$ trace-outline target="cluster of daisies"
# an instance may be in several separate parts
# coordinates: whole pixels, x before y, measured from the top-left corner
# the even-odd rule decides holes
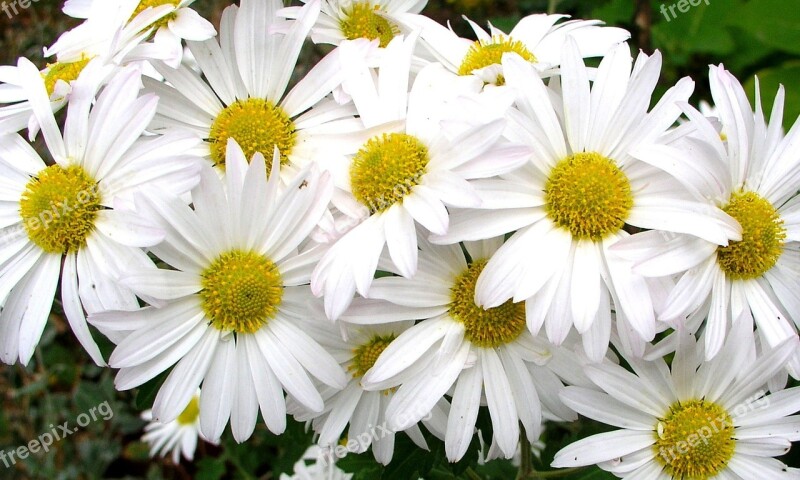
[[[93,361],[117,369],[116,388],[134,389],[169,371],[147,416],[153,453],[192,456],[198,436],[215,443],[228,427],[235,441],[246,442],[261,418],[273,434],[284,432],[288,415],[313,427],[322,456],[368,451],[383,465],[391,461],[398,432],[425,449],[431,434],[443,440],[449,461],[461,459],[476,436],[486,441],[485,459],[515,456],[522,436],[535,443],[546,424],[588,417],[617,428],[576,442],[556,454],[554,468],[594,465],[630,479],[800,479],[800,471],[777,461],[800,436],[800,389],[786,387],[789,376],[800,378],[800,123],[784,133],[782,88],[767,120],[758,96],[752,108],[739,81],[721,65],[709,68],[714,116],[707,116],[688,104],[695,82],[687,77],[654,100],[662,60],[659,53],[632,55],[626,30],[558,15],[531,14],[508,33],[470,22],[478,41],[470,40],[420,14],[426,0],[309,0],[286,9],[279,0],[241,0],[223,11],[218,31],[191,8],[192,0],[67,0],[63,12],[84,21],[44,51],[52,61],[42,70],[24,58],[0,69],[0,356],[5,363],[29,363],[54,302]],[[297,62],[308,37],[329,52],[312,66]],[[475,431],[480,406],[488,406],[492,433]],[[105,359],[93,337],[101,333],[117,346]],[[42,138],[44,158],[31,145]]]

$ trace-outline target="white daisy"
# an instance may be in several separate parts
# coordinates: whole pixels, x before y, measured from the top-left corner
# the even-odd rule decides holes
[[[618,240],[629,236],[623,228],[624,224],[661,231],[690,233],[721,245],[740,234],[738,223],[719,209],[693,199],[672,176],[632,157],[629,152],[640,143],[656,143],[681,114],[674,101],[688,99],[694,83],[686,77],[670,90],[648,114],[651,96],[659,75],[662,57],[641,54],[633,66],[628,44],[621,44],[602,60],[592,89],[576,42],[567,39],[562,74],[563,94],[551,103],[552,95],[531,65],[515,54],[504,55],[503,64],[508,86],[518,92],[516,108],[509,110],[510,126],[507,136],[514,141],[530,145],[535,153],[523,168],[501,179],[475,183],[484,200],[480,210],[454,212],[449,233],[431,237],[436,244],[484,238],[517,231],[487,265],[477,284],[476,301],[486,307],[496,307],[511,298],[515,301],[527,300],[528,324],[534,334],[544,325],[550,340],[559,345],[574,326],[583,337],[584,347],[592,360],[602,360],[608,345],[612,324],[611,304],[615,307],[617,329],[626,350],[641,356],[645,345],[656,333],[654,302],[667,295],[665,284],[647,281],[643,276],[631,272],[631,263],[609,251]]]
[[[230,418],[233,437],[240,442],[249,438],[255,428],[259,407],[270,431],[281,434],[286,426],[284,389],[311,411],[322,411],[324,402],[309,378],[309,373],[328,386],[342,389],[348,381],[335,360],[295,324],[294,318],[306,316],[306,302],[313,298],[307,285],[312,266],[320,256],[315,249],[299,250],[327,207],[332,187],[329,178],[312,170],[302,172],[294,182],[282,189],[278,172],[279,162],[275,162],[268,182],[263,155],[257,154],[249,166],[241,149],[231,139],[228,151],[226,184],[210,166],[204,165],[199,186],[192,191],[194,211],[175,198],[137,197],[137,207],[154,219],[167,232],[165,241],[149,250],[176,270],[158,269],[132,269],[120,280],[156,305],[129,312],[108,312],[92,316],[91,323],[110,329],[132,331],[115,348],[109,363],[119,370],[115,386],[123,391],[140,385],[175,365],[156,396],[153,409],[155,419],[169,423],[181,413],[202,381],[204,390],[200,400],[201,431],[209,438],[218,440]]]
[[[219,39],[187,43],[200,67],[202,76],[184,64],[175,70],[154,61],[155,66],[169,84],[146,79],[146,87],[160,96],[159,113],[152,126],[157,131],[176,129],[194,132],[207,140],[211,162],[223,168],[228,139],[236,139],[249,160],[257,151],[267,156],[269,167],[274,147],[281,152],[281,164],[290,167],[281,172],[288,182],[297,171],[296,164],[304,159],[314,159],[322,147],[314,142],[315,135],[331,130],[331,122],[342,119],[352,119],[352,108],[324,99],[341,82],[342,74],[338,53],[334,51],[319,62],[286,94],[286,90],[305,37],[319,14],[319,0],[314,0],[302,8],[300,16],[284,35],[270,32],[278,18],[275,13],[282,5],[281,0],[243,0],[240,7],[234,5],[226,8],[222,16]]]
[[[134,293],[112,281],[121,273],[132,266],[152,265],[146,254],[137,247],[153,246],[165,236],[159,228],[124,207],[132,198],[131,194],[145,184],[176,194],[183,194],[197,184],[200,158],[184,153],[199,145],[199,138],[178,134],[156,139],[141,139],[142,132],[155,113],[157,98],[151,95],[139,97],[140,75],[137,69],[129,67],[112,80],[94,104],[94,94],[98,85],[78,80],[75,85],[62,137],[41,83],[28,85],[34,100],[32,107],[43,132],[53,163],[48,166],[18,134],[2,137],[0,152],[0,228],[6,229],[8,241],[0,248],[0,303],[5,305],[0,314],[0,358],[7,363],[28,363],[44,327],[60,277],[62,307],[74,333],[96,363],[103,365],[103,360],[86,324],[84,308],[90,313],[110,308],[125,309],[138,306]],[[36,75],[36,68],[29,62],[21,65]]]
[[[356,291],[365,297],[370,287],[381,252],[386,245],[397,269],[405,277],[413,276],[417,268],[416,223],[435,233],[443,234],[448,230],[449,216],[445,206],[474,207],[480,202],[469,180],[489,177],[512,170],[524,162],[530,153],[527,148],[499,142],[506,121],[488,115],[475,119],[472,126],[452,130],[439,122],[446,116],[448,102],[459,103],[461,96],[480,92],[480,82],[455,76],[435,64],[425,68],[416,76],[410,94],[408,88],[411,60],[416,37],[396,38],[384,50],[376,76],[363,60],[360,68],[355,68],[356,59],[349,55],[351,43],[338,48],[351,64],[351,73],[341,86],[351,96],[366,130],[354,135],[342,136],[340,144],[350,142],[352,147],[346,155],[326,157],[324,164],[332,173],[339,193],[333,197],[334,207],[361,222],[336,241],[317,266],[312,279],[312,288],[317,295],[324,295],[326,313],[330,319],[337,319],[347,307]]]
[[[488,84],[502,85],[504,81],[501,62],[503,54],[513,52],[532,64],[540,74],[552,74],[552,69],[560,65],[564,58],[564,41],[569,36],[575,40],[582,58],[604,56],[613,46],[630,38],[630,33],[623,29],[614,27],[602,27],[602,22],[595,20],[573,20],[557,23],[567,15],[536,14],[523,17],[508,35],[489,23],[489,33],[475,23],[467,19],[478,39],[473,41],[460,37],[453,31],[424,16],[416,16],[413,20],[421,31],[421,36],[430,52],[449,70],[460,75],[475,75]]]
[[[280,475],[280,480],[350,480],[353,476],[353,474],[345,472],[336,466],[334,462],[328,461],[324,451],[319,447],[315,445],[310,447],[299,461],[294,464],[294,473],[290,475],[284,473]]]
[[[427,0],[322,0],[321,13],[311,32],[311,38],[314,43],[338,45],[344,41],[357,39],[378,40],[380,47],[386,47],[395,36],[411,34],[413,28],[406,19],[416,17],[427,4]],[[290,19],[298,18],[300,7],[288,7],[278,12],[280,16]],[[309,0],[301,0],[306,4]]]
[[[159,59],[175,67],[180,64],[183,52],[182,40],[204,41],[215,36],[216,31],[211,23],[189,7],[196,0],[67,0],[62,10],[68,15],[86,20],[85,24],[106,25],[117,25],[121,29],[126,29],[135,34],[142,40],[153,38],[153,42],[137,45],[126,52],[127,61],[143,59]],[[47,53],[55,53],[63,46],[57,45]]]
[[[198,442],[198,438],[208,442],[200,430],[199,411],[199,398],[200,392],[198,391],[181,414],[173,422],[163,423],[153,420],[152,410],[147,410],[141,413],[141,419],[149,422],[144,428],[145,432],[141,440],[150,446],[150,457],[170,455],[173,463],[179,464],[181,455],[188,461],[192,461]]]
[[[384,465],[391,463],[394,453],[395,431],[388,426],[385,415],[386,408],[394,395],[394,390],[374,391],[365,391],[361,383],[362,376],[372,367],[379,356],[394,339],[412,326],[414,322],[400,322],[391,324],[370,326],[358,326],[342,325],[347,340],[343,340],[338,326],[324,320],[324,313],[320,312],[323,317],[322,321],[312,318],[301,323],[301,327],[338,360],[340,364],[352,376],[344,390],[338,390],[326,387],[320,390],[326,406],[322,413],[307,412],[298,405],[288,404],[288,410],[298,421],[305,422],[311,420],[315,432],[319,434],[318,444],[328,450],[335,452],[346,427],[346,441],[344,445],[347,452],[362,453],[371,447],[376,461]],[[443,401],[421,419],[431,432],[443,440],[447,421],[447,402]],[[429,450],[418,424],[410,424],[403,430],[419,448]]]
[[[800,415],[791,415],[800,409],[800,386],[765,396],[766,380],[779,370],[798,347],[798,339],[789,339],[774,349],[767,351],[753,363],[749,363],[740,348],[750,334],[747,323],[741,320],[733,329],[724,347],[712,361],[703,362],[703,344],[696,344],[692,335],[681,331],[678,349],[670,367],[660,358],[650,363],[626,357],[634,373],[610,362],[586,367],[586,373],[603,391],[569,386],[561,394],[562,400],[580,414],[621,429],[579,440],[557,452],[553,467],[570,467],[596,464],[620,477],[639,480],[658,479],[767,479],[800,478],[800,471],[772,458],[787,453],[792,442],[800,440]]]
[[[714,100],[727,140],[722,139],[712,124],[701,113],[685,104],[684,109],[697,130],[699,139],[668,147],[642,146],[634,155],[660,168],[671,170],[698,199],[720,207],[738,221],[743,227],[742,239],[723,247],[702,239],[683,236],[650,238],[652,246],[663,251],[657,258],[637,262],[636,270],[656,276],[686,272],[669,295],[666,306],[659,318],[676,323],[698,312],[708,316],[703,333],[708,359],[719,351],[730,323],[744,313],[751,325],[755,319],[760,334],[771,347],[796,334],[796,326],[800,320],[800,197],[795,196],[800,187],[800,158],[796,146],[800,136],[800,121],[784,136],[782,129],[784,90],[780,87],[769,123],[765,120],[759,96],[753,113],[743,88],[736,78],[721,66],[711,68],[710,78]],[[792,375],[800,376],[800,355],[792,361]]]
[[[542,404],[556,416],[574,418],[574,414],[562,405],[556,394],[562,383],[546,364],[554,359],[550,342],[533,336],[525,327],[525,304],[508,302],[486,311],[474,303],[474,289],[478,276],[502,242],[502,238],[465,244],[466,257],[460,245],[433,246],[420,236],[419,269],[413,278],[387,277],[376,279],[370,291],[370,299],[358,299],[342,317],[342,321],[360,324],[371,324],[405,320],[423,320],[393,340],[362,379],[367,390],[381,390],[399,386],[386,411],[389,427],[396,428],[416,423],[453,387],[452,400],[446,427],[445,450],[449,461],[457,461],[464,455],[473,437],[479,407],[484,401],[488,406],[493,428],[494,442],[506,458],[511,458],[516,451],[522,423],[529,440],[538,440],[542,418]],[[537,366],[534,373],[528,369],[531,363]],[[579,370],[573,359],[570,367]]]

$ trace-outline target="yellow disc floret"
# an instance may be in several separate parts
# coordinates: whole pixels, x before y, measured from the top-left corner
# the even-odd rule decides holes
[[[177,7],[179,3],[179,0],[141,0],[129,19],[130,22],[146,9],[158,7],[164,5],[171,5]],[[176,12],[171,12],[163,17],[153,24],[153,26],[156,30],[168,24],[170,20],[175,19],[177,15]]]
[[[82,167],[75,165],[64,168],[58,165],[53,165],[42,170],[37,177],[32,178],[28,183],[20,199],[20,214],[29,239],[48,253],[58,253],[62,254],[79,249],[85,245],[87,237],[94,231],[98,211],[102,208],[98,184]]]
[[[48,65],[47,71],[43,75],[46,89],[49,96],[52,96],[55,91],[55,86],[59,80],[69,83],[77,79],[80,74],[89,62],[90,58],[85,58],[72,62],[59,62]]]
[[[629,181],[627,177],[612,160],[593,152],[582,152],[563,159],[552,170],[546,183],[545,192],[546,211],[550,219],[558,226],[568,230],[574,238],[587,239],[598,241],[609,235],[621,230],[633,206],[633,198]]]
[[[474,42],[463,59],[458,71],[458,75],[471,75],[473,71],[493,65],[501,65],[503,54],[508,53],[517,53],[525,60],[535,64],[537,58],[526,47],[523,43],[505,36],[495,35],[489,40],[481,40]],[[505,82],[503,75],[499,75],[496,81],[496,85],[503,85]]]
[[[375,363],[380,355],[396,337],[392,334],[383,336],[375,336],[364,344],[359,346],[353,350],[353,357],[351,363],[348,367],[348,371],[352,374],[353,378],[358,378],[363,377],[366,373]]]
[[[400,133],[391,133],[370,139],[354,157],[350,170],[351,187],[353,194],[358,201],[369,208],[371,213],[382,212],[401,200],[417,185],[421,182],[422,176],[426,173],[429,160],[428,149],[420,140],[413,136]]]
[[[340,21],[340,28],[345,38],[349,40],[364,38],[371,40],[378,39],[381,47],[386,47],[394,37],[400,34],[400,29],[379,13],[380,9],[378,5],[373,5],[369,2],[356,2],[349,8],[342,11],[343,18]]]
[[[514,341],[522,334],[526,327],[526,322],[524,302],[514,303],[510,300],[503,304],[494,308],[486,309],[476,305],[474,298],[477,280],[487,263],[486,259],[472,262],[468,268],[457,277],[451,291],[451,302],[449,310],[449,316],[465,325],[465,338],[474,345],[486,348],[494,348]]]
[[[283,285],[280,273],[276,265],[266,257],[252,251],[232,250],[219,256],[201,275],[201,289],[202,306],[212,325],[220,331],[242,333],[255,333],[277,314],[283,296]]]
[[[691,400],[674,404],[664,418],[660,419],[656,427],[656,440],[654,447],[656,460],[663,465],[670,478],[692,480],[707,479],[713,477],[723,470],[734,454],[735,446],[733,421],[725,409],[715,403],[702,400]]]
[[[782,253],[787,233],[783,221],[777,211],[771,203],[756,193],[740,191],[733,194],[729,202],[723,209],[727,213],[738,221],[742,227],[742,241],[732,242],[727,246],[719,247],[717,259],[720,267],[730,279],[752,279],[760,277],[772,268],[777,262]]]
[[[211,157],[215,165],[224,168],[228,139],[233,138],[243,150],[248,162],[257,151],[264,155],[267,163],[267,170],[271,168],[273,153],[276,145],[280,153],[281,165],[288,164],[288,157],[296,144],[296,131],[294,123],[284,110],[265,99],[250,98],[246,100],[239,100],[233,103],[220,112],[211,127],[209,137],[211,152]]]
[[[191,400],[187,406],[183,411],[177,418],[177,423],[183,426],[190,425],[194,424],[197,420],[199,416],[200,411],[199,406],[199,400],[197,396],[194,396]]]

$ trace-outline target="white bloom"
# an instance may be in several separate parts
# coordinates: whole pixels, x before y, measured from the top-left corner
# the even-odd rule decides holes
[[[779,371],[798,346],[797,339],[789,339],[774,349],[767,351],[752,364],[741,351],[747,344],[750,326],[740,320],[733,329],[724,347],[712,361],[703,362],[703,344],[696,344],[693,336],[681,331],[678,349],[670,367],[660,358],[650,363],[626,357],[634,373],[610,362],[587,367],[585,372],[603,391],[569,386],[560,394],[565,403],[581,414],[621,429],[579,440],[557,452],[553,467],[568,467],[596,464],[622,478],[641,480],[700,478],[707,479],[766,479],[799,478],[800,470],[788,467],[771,457],[781,456],[788,452],[792,442],[800,440],[800,416],[792,414],[800,410],[800,387],[766,395],[764,388],[768,378]]]
[[[315,445],[310,447],[299,461],[294,464],[294,470],[293,475],[281,474],[280,480],[350,480],[354,474],[346,473],[336,466],[334,462],[329,461],[331,455],[326,455],[325,451]]]
[[[108,363],[119,370],[115,384],[120,391],[136,387],[175,365],[157,395],[153,407],[154,417],[163,422],[173,421],[186,406],[201,382],[200,419],[203,433],[210,439],[218,439],[230,419],[233,437],[240,442],[249,438],[255,427],[259,408],[271,432],[282,433],[286,425],[284,389],[311,411],[322,411],[324,402],[309,378],[309,373],[328,386],[341,389],[347,383],[345,375],[334,359],[296,325],[294,319],[307,315],[306,304],[312,298],[308,284],[311,269],[319,257],[317,249],[300,249],[328,206],[332,186],[327,176],[306,170],[292,183],[282,188],[276,161],[268,181],[263,155],[256,154],[249,166],[241,149],[231,139],[228,150],[226,183],[209,165],[204,165],[199,186],[192,191],[193,211],[176,198],[158,199],[156,193],[137,197],[137,208],[152,218],[167,232],[165,241],[149,250],[176,270],[130,268],[121,281],[156,305],[129,312],[109,312],[91,316],[92,324],[131,333],[119,342]]]
[[[215,36],[216,32],[212,24],[198,15],[190,6],[196,0],[68,0],[64,6],[64,12],[72,17],[85,19],[84,25],[93,25],[105,29],[116,27],[130,35],[135,35],[141,43],[152,37],[153,43],[142,43],[125,49],[126,61],[139,60],[162,60],[176,68],[180,63],[183,53],[182,40],[204,41]],[[47,54],[59,53],[66,47],[67,39],[61,39]],[[75,29],[80,30],[82,26]]]
[[[465,244],[469,262],[460,245],[434,246],[420,237],[420,267],[414,278],[388,277],[376,279],[369,293],[370,299],[357,299],[341,318],[345,323],[370,324],[419,319],[423,320],[401,334],[387,347],[362,380],[366,389],[379,390],[399,386],[388,406],[386,416],[391,427],[399,428],[418,422],[452,387],[452,403],[448,417],[445,439],[445,450],[450,461],[457,461],[464,455],[473,437],[478,411],[484,397],[490,413],[495,443],[504,457],[511,458],[516,450],[522,423],[529,439],[534,442],[539,436],[544,407],[553,418],[574,419],[574,414],[561,403],[556,394],[562,385],[547,363],[564,359],[553,355],[554,347],[547,341],[533,336],[526,328],[524,303],[508,302],[486,311],[474,303],[475,284],[480,273],[502,242],[502,238]],[[567,364],[578,370],[577,362],[567,360]]]
[[[516,53],[533,64],[539,74],[553,74],[553,68],[562,64],[565,56],[564,42],[568,36],[576,42],[581,58],[605,56],[613,46],[630,38],[630,33],[623,29],[614,27],[602,27],[602,21],[573,20],[557,23],[567,15],[536,14],[523,17],[508,35],[489,23],[489,33],[467,18],[478,39],[474,41],[459,37],[451,30],[424,16],[415,17],[417,28],[421,29],[421,36],[430,51],[448,70],[461,75],[475,75],[488,84],[500,85],[504,83],[501,62],[504,53]]]
[[[313,318],[309,320],[300,320],[303,331],[307,332],[338,360],[341,366],[352,376],[344,390],[323,387],[321,393],[325,402],[325,408],[322,413],[309,412],[294,401],[288,404],[288,411],[300,422],[312,420],[313,429],[319,434],[317,442],[325,449],[335,452],[343,433],[347,428],[345,449],[349,452],[364,453],[371,445],[375,459],[385,466],[393,459],[396,430],[389,428],[385,414],[386,409],[394,395],[394,390],[366,391],[361,384],[362,377],[373,365],[384,349],[399,335],[413,325],[413,322],[400,322],[391,324],[370,326],[358,326],[342,325],[346,340],[342,340],[339,325]],[[448,403],[443,399],[431,412],[425,412],[422,420],[430,431],[443,440],[446,427]],[[417,423],[408,426],[403,430],[418,447],[428,450],[428,446]]]
[[[800,156],[796,147],[800,134],[800,121],[784,136],[782,128],[784,90],[780,87],[769,123],[765,120],[759,96],[754,114],[739,81],[721,66],[711,68],[710,78],[715,105],[727,139],[723,140],[708,119],[686,104],[684,108],[695,127],[698,137],[669,147],[644,146],[634,154],[656,166],[673,172],[697,199],[722,208],[743,226],[742,239],[724,248],[703,239],[687,236],[649,237],[651,246],[664,252],[655,258],[637,260],[636,270],[653,277],[685,272],[669,296],[660,318],[666,321],[682,323],[687,316],[708,317],[703,335],[708,359],[719,351],[730,323],[743,314],[750,325],[754,321],[762,338],[771,347],[796,334],[796,323],[800,321],[800,197],[795,196],[800,187]],[[800,355],[791,361],[791,371],[794,376],[800,375]]]
[[[312,159],[324,151],[324,145],[315,142],[315,136],[330,132],[335,121],[344,119],[349,129],[353,130],[351,107],[337,105],[334,101],[324,99],[342,80],[338,52],[334,51],[319,62],[287,93],[287,88],[303,43],[319,12],[319,0],[314,0],[302,8],[301,14],[284,35],[270,32],[276,21],[275,13],[282,5],[281,0],[243,0],[240,7],[233,5],[224,10],[219,38],[200,42],[187,42],[202,72],[202,76],[185,65],[172,69],[158,62],[153,63],[168,83],[146,80],[145,86],[160,96],[159,112],[152,126],[158,132],[174,129],[195,132],[207,140],[211,162],[223,169],[228,139],[235,139],[249,159],[258,151],[266,156],[270,164],[274,147],[280,149],[283,177],[290,182],[304,159]]]
[[[90,313],[110,308],[124,309],[135,308],[138,304],[134,294],[113,282],[125,269],[153,264],[139,247],[151,246],[163,240],[164,232],[148,221],[124,208],[132,201],[132,194],[144,184],[178,195],[186,192],[197,183],[200,158],[184,153],[199,145],[199,138],[183,135],[172,135],[157,139],[139,138],[155,112],[157,98],[151,95],[139,97],[140,75],[134,67],[118,74],[94,103],[95,84],[84,81],[76,82],[63,133],[59,130],[41,83],[26,85],[34,101],[32,105],[54,164],[47,165],[27,142],[16,134],[0,138],[0,161],[0,225],[7,233],[0,251],[0,304],[6,304],[0,315],[0,356],[5,363],[28,363],[42,333],[60,277],[63,310],[75,335],[97,364],[105,363],[85,323],[84,308]],[[34,76],[38,71],[29,61],[20,65]]]
[[[208,442],[200,430],[199,411],[199,400],[200,392],[198,391],[181,414],[173,422],[163,423],[153,420],[152,410],[142,411],[141,418],[149,422],[144,428],[145,432],[141,440],[150,445],[150,457],[170,455],[174,464],[179,463],[181,454],[186,459],[192,462],[199,438]]]
[[[321,14],[311,31],[311,38],[316,43],[339,45],[344,41],[362,38],[370,40],[378,40],[380,47],[386,47],[392,39],[399,35],[408,35],[413,29],[407,18],[415,18],[427,4],[427,0],[322,0]],[[300,7],[289,7],[282,10],[277,14],[286,18],[293,19],[299,16]],[[301,0],[307,4],[308,0]]]
[[[644,342],[653,339],[657,329],[655,314],[659,299],[666,296],[665,286],[631,272],[631,262],[614,255],[609,249],[619,240],[629,236],[623,225],[669,232],[691,233],[721,245],[739,234],[739,225],[721,210],[692,198],[673,177],[631,156],[630,151],[640,143],[656,143],[681,114],[674,101],[688,99],[694,83],[686,77],[670,90],[648,114],[651,96],[659,75],[662,57],[641,54],[634,65],[627,44],[621,44],[602,60],[592,89],[576,42],[567,39],[561,79],[563,95],[554,97],[531,65],[516,55],[505,55],[503,62],[508,87],[518,92],[516,108],[509,111],[510,127],[507,136],[513,141],[530,145],[535,153],[523,168],[498,180],[480,181],[476,185],[484,201],[479,210],[454,211],[449,233],[430,238],[437,243],[482,239],[516,231],[489,263],[478,281],[476,300],[485,307],[494,307],[512,298],[516,301],[527,300],[528,324],[535,335],[544,324],[550,340],[559,345],[574,326],[582,336],[586,353],[596,361],[602,359],[608,346],[612,324],[611,304],[615,307],[617,328],[625,349],[638,355],[644,354]]]
[[[356,43],[343,44],[339,49],[343,58],[353,64],[347,71],[353,72],[341,86],[352,97],[359,116],[366,129],[356,134],[340,136],[344,155],[327,157],[323,165],[331,171],[338,190],[333,199],[336,208],[350,217],[359,219],[360,223],[336,241],[317,266],[311,281],[315,294],[324,296],[326,313],[330,319],[337,319],[347,307],[357,290],[364,297],[369,290],[381,251],[386,247],[397,269],[405,277],[413,276],[417,268],[416,224],[434,233],[443,234],[447,232],[449,221],[448,207],[478,206],[479,198],[470,183],[472,179],[489,177],[512,170],[524,162],[530,151],[526,148],[499,142],[505,123],[504,119],[486,115],[465,128],[453,129],[439,122],[445,118],[448,102],[457,103],[463,100],[460,96],[478,93],[482,87],[476,79],[461,78],[443,70],[440,65],[430,65],[417,74],[410,92],[408,88],[412,54],[416,40],[413,36],[407,39],[396,37],[384,50],[376,75],[363,60],[360,68],[356,68],[357,60],[349,53]]]

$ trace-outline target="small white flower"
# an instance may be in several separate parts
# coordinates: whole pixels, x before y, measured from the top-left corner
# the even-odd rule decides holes
[[[750,326],[741,320],[733,328],[725,345],[713,360],[705,362],[702,344],[696,344],[692,335],[681,331],[678,349],[670,367],[660,357],[652,363],[626,357],[634,373],[610,362],[586,367],[586,373],[603,391],[578,387],[568,387],[560,394],[563,401],[583,416],[620,428],[577,441],[558,452],[552,465],[556,467],[572,467],[596,464],[622,478],[641,480],[701,478],[706,479],[764,479],[799,478],[800,470],[788,467],[774,458],[788,452],[792,442],[800,440],[800,416],[792,415],[800,409],[800,388],[796,387],[772,394],[765,394],[766,381],[781,369],[798,347],[797,339],[788,339],[774,349],[765,351],[753,364],[742,352],[748,341]]]
[[[505,458],[511,458],[516,451],[522,423],[529,440],[535,441],[539,436],[543,415],[553,418],[574,419],[574,413],[561,403],[556,395],[562,384],[554,369],[581,371],[572,353],[563,355],[555,353],[558,349],[545,340],[533,336],[526,327],[525,304],[508,302],[491,309],[484,309],[474,304],[475,284],[481,272],[502,242],[502,237],[486,241],[465,243],[466,256],[459,245],[435,246],[420,237],[419,270],[413,278],[387,277],[376,279],[369,293],[370,299],[357,299],[341,318],[343,322],[359,324],[377,324],[407,320],[422,320],[392,341],[361,381],[368,390],[381,390],[399,386],[386,411],[389,427],[401,428],[419,421],[450,391],[452,399],[446,426],[445,449],[448,459],[454,462],[463,457],[473,437],[479,408],[484,401],[488,406],[493,428],[493,442]],[[381,268],[396,272],[386,261]]]
[[[633,157],[630,152],[641,143],[656,143],[681,114],[674,102],[688,99],[694,84],[688,77],[669,90],[651,112],[647,112],[662,62],[658,52],[651,57],[641,54],[634,64],[627,44],[620,44],[602,60],[592,87],[575,40],[567,38],[560,80],[562,95],[554,95],[528,62],[516,55],[504,55],[503,63],[508,87],[518,93],[514,109],[509,110],[510,126],[506,135],[514,142],[530,145],[534,153],[522,169],[500,178],[475,182],[483,201],[479,209],[454,211],[449,233],[430,238],[435,244],[485,238],[515,232],[491,260],[478,281],[476,299],[482,307],[496,307],[511,298],[515,301],[527,300],[529,326],[535,335],[543,325],[550,340],[559,345],[573,327],[582,335],[585,351],[594,361],[602,360],[607,349],[613,322],[626,350],[643,355],[645,342],[653,339],[658,328],[655,311],[668,286],[648,281],[641,275],[631,272],[632,262],[613,254],[612,245],[630,235],[623,229],[626,224],[645,229],[689,233],[723,246],[741,233],[735,220],[717,208],[692,198],[674,177]],[[646,251],[651,257],[660,253],[652,249]],[[612,304],[616,313],[612,322]]]
[[[416,36],[407,38],[397,37],[384,49],[376,75],[361,58],[361,65],[350,51],[358,47],[355,41],[338,47],[344,60],[351,60],[350,74],[342,84],[343,90],[351,96],[364,127],[360,132],[340,136],[341,155],[330,155],[320,164],[331,171],[338,190],[332,202],[339,211],[359,220],[358,224],[335,242],[316,267],[312,280],[312,287],[316,295],[324,295],[326,315],[335,320],[346,309],[356,291],[364,297],[369,291],[381,252],[386,247],[397,269],[405,277],[413,276],[417,268],[417,225],[437,234],[447,233],[449,223],[448,207],[478,206],[480,200],[470,181],[511,171],[525,161],[530,152],[527,147],[514,146],[500,140],[506,121],[491,115],[476,118],[464,128],[451,128],[441,122],[446,116],[449,104],[468,100],[459,97],[478,93],[482,87],[479,81],[457,77],[436,65],[427,66],[416,76],[409,93],[409,78]]]
[[[151,95],[138,96],[141,84],[139,71],[131,66],[114,78],[94,103],[97,85],[84,79],[76,82],[62,136],[41,82],[25,85],[31,92],[32,105],[53,162],[45,163],[28,143],[16,134],[0,137],[0,193],[0,226],[7,234],[0,250],[0,304],[6,304],[0,312],[0,358],[7,363],[28,363],[42,333],[60,277],[62,302],[66,318],[79,341],[98,365],[105,364],[86,324],[84,309],[91,313],[111,308],[124,309],[135,308],[138,304],[133,292],[113,281],[129,267],[152,266],[152,262],[140,248],[154,245],[163,239],[164,232],[148,220],[130,211],[132,194],[145,184],[176,195],[184,194],[197,183],[201,159],[188,153],[200,143],[199,137],[176,134],[157,139],[139,138],[155,113],[157,98]],[[39,72],[29,61],[20,64],[32,76]]]
[[[743,227],[742,237],[724,247],[693,236],[647,236],[651,247],[662,252],[655,259],[637,259],[635,270],[650,276],[682,274],[658,318],[673,323],[684,323],[687,316],[695,319],[688,328],[697,329],[703,318],[707,318],[703,335],[708,359],[718,353],[730,324],[742,316],[751,326],[755,320],[758,332],[768,345],[775,346],[788,338],[797,336],[796,324],[800,319],[800,199],[796,194],[800,187],[800,157],[796,147],[800,134],[800,121],[785,136],[782,129],[784,89],[779,89],[770,121],[766,123],[759,96],[753,113],[741,83],[721,66],[711,68],[710,79],[714,101],[726,138],[721,138],[713,124],[698,111],[684,103],[683,107],[695,128],[696,136],[670,146],[644,146],[633,153],[643,160],[673,173],[698,200],[719,207],[736,219]],[[793,376],[800,376],[800,356],[791,359],[790,369]],[[628,247],[620,245],[620,253],[624,254]]]
[[[126,390],[142,384],[174,365],[153,403],[154,417],[163,422],[173,421],[184,409],[201,383],[200,418],[203,434],[218,440],[230,419],[233,436],[238,442],[248,439],[254,430],[259,410],[272,433],[282,433],[286,425],[285,390],[311,411],[323,411],[323,400],[309,377],[309,373],[329,387],[342,388],[347,384],[345,374],[333,358],[295,324],[294,318],[307,315],[307,302],[313,298],[308,285],[311,270],[319,257],[318,249],[305,249],[306,239],[326,210],[332,189],[328,176],[307,168],[293,183],[282,187],[276,161],[267,182],[264,157],[257,153],[249,166],[239,146],[230,139],[227,159],[228,171],[224,181],[208,164],[203,166],[200,185],[192,191],[193,210],[176,198],[159,198],[157,192],[137,197],[137,208],[166,230],[166,240],[149,251],[175,269],[130,269],[120,281],[155,305],[132,311],[115,311],[92,315],[91,323],[108,329],[132,332],[119,342],[108,363],[119,370],[116,380],[117,389]]]
[[[174,464],[180,463],[181,454],[187,461],[193,461],[198,439],[207,440],[200,431],[199,408],[200,391],[198,391],[181,414],[173,422],[163,423],[153,420],[152,410],[142,411],[141,418],[149,422],[144,428],[145,432],[141,440],[149,445],[151,457],[160,456],[165,457],[169,454]]]
[[[411,34],[413,28],[407,19],[414,19],[427,4],[427,0],[323,0],[321,7],[321,14],[311,31],[311,38],[316,43],[339,45],[344,41],[360,39],[377,40],[381,47],[386,47],[395,36]],[[288,7],[278,12],[279,15],[289,19],[297,18],[301,7]],[[310,0],[302,0],[305,4]]]
[[[384,465],[390,464],[393,457],[396,431],[389,427],[385,412],[394,395],[393,389],[381,391],[366,391],[361,383],[363,375],[372,367],[379,356],[397,336],[412,326],[414,322],[400,322],[382,325],[359,326],[349,325],[337,325],[325,320],[321,311],[322,319],[299,320],[301,328],[308,333],[332,354],[351,377],[343,391],[324,386],[321,391],[325,405],[323,412],[309,412],[296,402],[289,402],[286,409],[300,422],[311,421],[314,429],[319,435],[317,442],[327,451],[336,451],[345,429],[347,442],[342,444],[347,452],[362,453],[371,447],[376,461]],[[443,398],[422,420],[426,427],[439,438],[444,439],[449,405]],[[414,422],[403,430],[419,448],[430,450],[418,425]]]
[[[500,85],[504,83],[503,71],[501,62],[503,54],[513,52],[532,64],[540,74],[552,74],[565,58],[564,42],[568,36],[576,42],[581,58],[605,56],[613,46],[630,38],[630,33],[621,28],[601,26],[602,22],[595,20],[573,20],[557,23],[567,15],[535,14],[523,17],[508,35],[490,24],[488,33],[475,23],[467,19],[479,40],[473,41],[459,37],[455,32],[424,16],[417,16],[413,19],[430,53],[450,71],[462,75],[475,75],[487,84]]]

